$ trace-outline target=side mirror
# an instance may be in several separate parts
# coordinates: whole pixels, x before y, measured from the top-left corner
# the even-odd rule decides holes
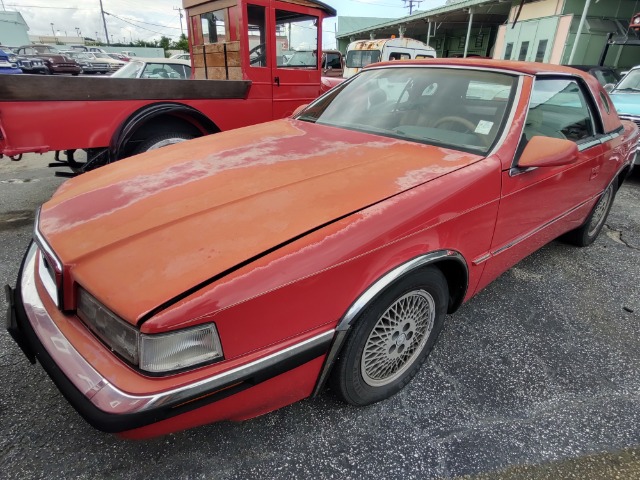
[[[568,140],[539,136],[534,136],[528,142],[521,155],[517,166],[524,169],[534,167],[550,167],[566,165],[573,163],[578,159],[578,146],[573,142]]]
[[[615,85],[610,83],[606,84],[605,84],[603,88],[607,93],[611,93],[615,87]]]
[[[301,113],[308,105],[309,104],[304,104],[297,107],[292,114],[291,117],[294,117]]]

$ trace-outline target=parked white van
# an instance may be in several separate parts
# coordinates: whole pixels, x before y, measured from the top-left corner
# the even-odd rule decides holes
[[[404,37],[398,38],[367,40],[360,40],[350,43],[347,48],[346,63],[344,70],[343,77],[348,78],[354,75],[364,67],[372,63],[383,61],[394,60],[432,58],[436,58],[436,51],[428,45],[420,41]]]

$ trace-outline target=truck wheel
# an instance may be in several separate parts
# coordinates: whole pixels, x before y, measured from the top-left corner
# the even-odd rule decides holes
[[[181,132],[169,132],[151,138],[143,142],[136,150],[136,154],[153,150],[195,138],[192,134]]]

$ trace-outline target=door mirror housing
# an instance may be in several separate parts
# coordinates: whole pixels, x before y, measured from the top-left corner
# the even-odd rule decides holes
[[[609,84],[605,84],[603,88],[607,93],[611,93],[615,87],[615,85],[611,83],[607,83]]]
[[[524,169],[534,167],[550,167],[568,165],[578,160],[578,146],[573,142],[568,140],[541,136],[534,136],[529,141],[523,151],[518,162],[518,167]]]
[[[301,113],[308,105],[309,104],[304,104],[297,107],[292,114],[291,117],[294,117]]]

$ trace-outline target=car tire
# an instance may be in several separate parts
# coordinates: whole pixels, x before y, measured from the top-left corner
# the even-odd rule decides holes
[[[441,271],[433,266],[409,274],[398,281],[381,294],[359,315],[333,369],[329,385],[340,399],[354,405],[368,405],[388,398],[400,391],[415,375],[433,348],[443,326],[449,298],[447,281]]]
[[[565,234],[561,239],[569,243],[581,247],[585,247],[591,245],[598,236],[606,221],[615,197],[616,189],[612,182],[599,198],[586,220],[580,227]]]
[[[148,139],[141,143],[135,152],[137,154],[153,150],[195,138],[195,136],[191,134],[183,132],[168,132]]]

